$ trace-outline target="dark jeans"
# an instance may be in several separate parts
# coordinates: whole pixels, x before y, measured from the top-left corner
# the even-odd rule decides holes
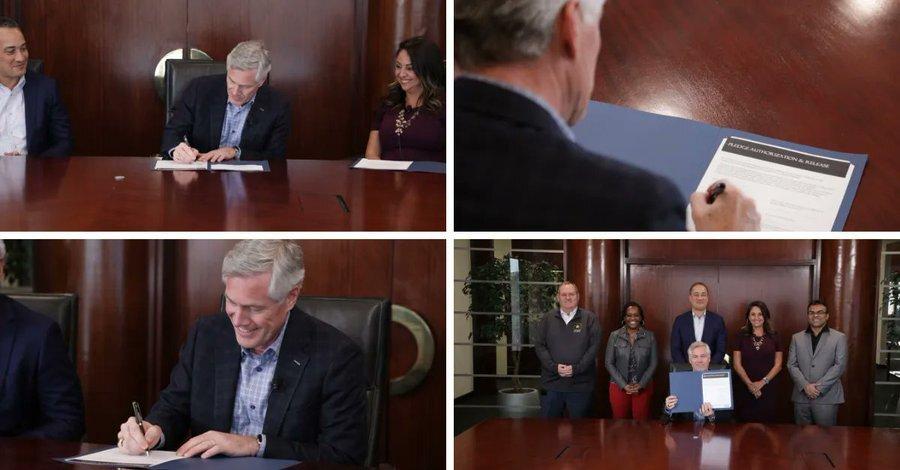
[[[548,418],[563,417],[563,410],[567,409],[570,418],[575,418],[590,417],[592,409],[592,405],[593,391],[585,392],[564,392],[547,390],[546,395],[541,398],[541,412],[543,417]]]

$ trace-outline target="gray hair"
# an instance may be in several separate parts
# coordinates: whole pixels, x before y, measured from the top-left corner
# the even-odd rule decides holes
[[[458,65],[463,69],[537,58],[545,52],[554,33],[556,19],[565,4],[573,0],[455,0],[454,30],[455,34],[455,57]],[[605,0],[578,0],[584,23],[599,25]]]
[[[708,354],[711,355],[711,349],[709,345],[702,341],[694,341],[688,348],[688,355],[692,351],[697,348],[704,347],[707,351]]]
[[[5,260],[6,256],[6,249],[5,244],[2,239],[1,241],[0,239],[0,261],[1,261]]]
[[[279,302],[285,299],[293,287],[302,285],[305,273],[302,248],[297,244],[288,240],[244,240],[235,245],[224,258],[222,266],[222,278],[223,282],[230,277],[246,277],[271,272],[271,279],[268,288],[268,295],[272,300]]]
[[[228,69],[247,70],[256,70],[256,83],[262,83],[271,69],[271,62],[269,52],[262,41],[258,40],[250,40],[238,44],[234,48],[228,55],[226,59],[226,66]]]

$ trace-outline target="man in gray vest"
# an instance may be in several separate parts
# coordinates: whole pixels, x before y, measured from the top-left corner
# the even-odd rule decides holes
[[[817,424],[823,426],[835,426],[838,406],[845,401],[840,379],[846,368],[848,350],[846,336],[842,333],[827,326],[828,314],[826,305],[821,300],[813,300],[808,306],[808,319],[809,325],[806,330],[793,334],[787,364],[788,370],[795,384],[792,396],[796,424]]]
[[[601,333],[597,315],[592,312],[578,308],[579,295],[577,287],[571,282],[567,281],[559,285],[557,297],[559,308],[544,315],[533,333],[536,352],[541,364],[541,383],[546,392],[541,401],[542,417],[562,417],[564,408],[568,410],[569,417],[574,418],[586,417],[590,414],[597,373],[596,365]]]

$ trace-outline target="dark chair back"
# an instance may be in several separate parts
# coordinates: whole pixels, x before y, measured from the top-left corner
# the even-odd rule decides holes
[[[75,294],[68,293],[54,294],[22,293],[8,294],[9,297],[36,312],[40,313],[53,319],[60,326],[64,342],[71,360],[75,363],[77,319],[77,299]]]
[[[43,66],[44,64],[42,59],[29,59],[28,61],[27,68],[30,72],[43,73]]]
[[[167,124],[173,113],[174,107],[187,85],[196,78],[204,76],[226,73],[226,66],[224,62],[206,60],[186,59],[169,59],[166,61],[165,80],[166,122]]]
[[[384,419],[389,391],[388,380],[389,329],[391,320],[391,305],[388,300],[373,298],[349,298],[301,297],[296,306],[312,316],[333,326],[345,334],[360,346],[363,352],[367,377],[367,389],[368,413],[367,418],[368,432],[366,466],[374,466],[377,462],[381,431]]]

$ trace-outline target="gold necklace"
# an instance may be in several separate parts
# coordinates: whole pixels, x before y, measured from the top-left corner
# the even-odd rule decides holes
[[[399,112],[395,121],[395,133],[397,136],[401,136],[405,130],[410,126],[412,122],[417,116],[419,112],[419,108],[416,108],[415,112],[412,115],[408,120],[405,117],[405,112],[406,108],[402,108]]]

